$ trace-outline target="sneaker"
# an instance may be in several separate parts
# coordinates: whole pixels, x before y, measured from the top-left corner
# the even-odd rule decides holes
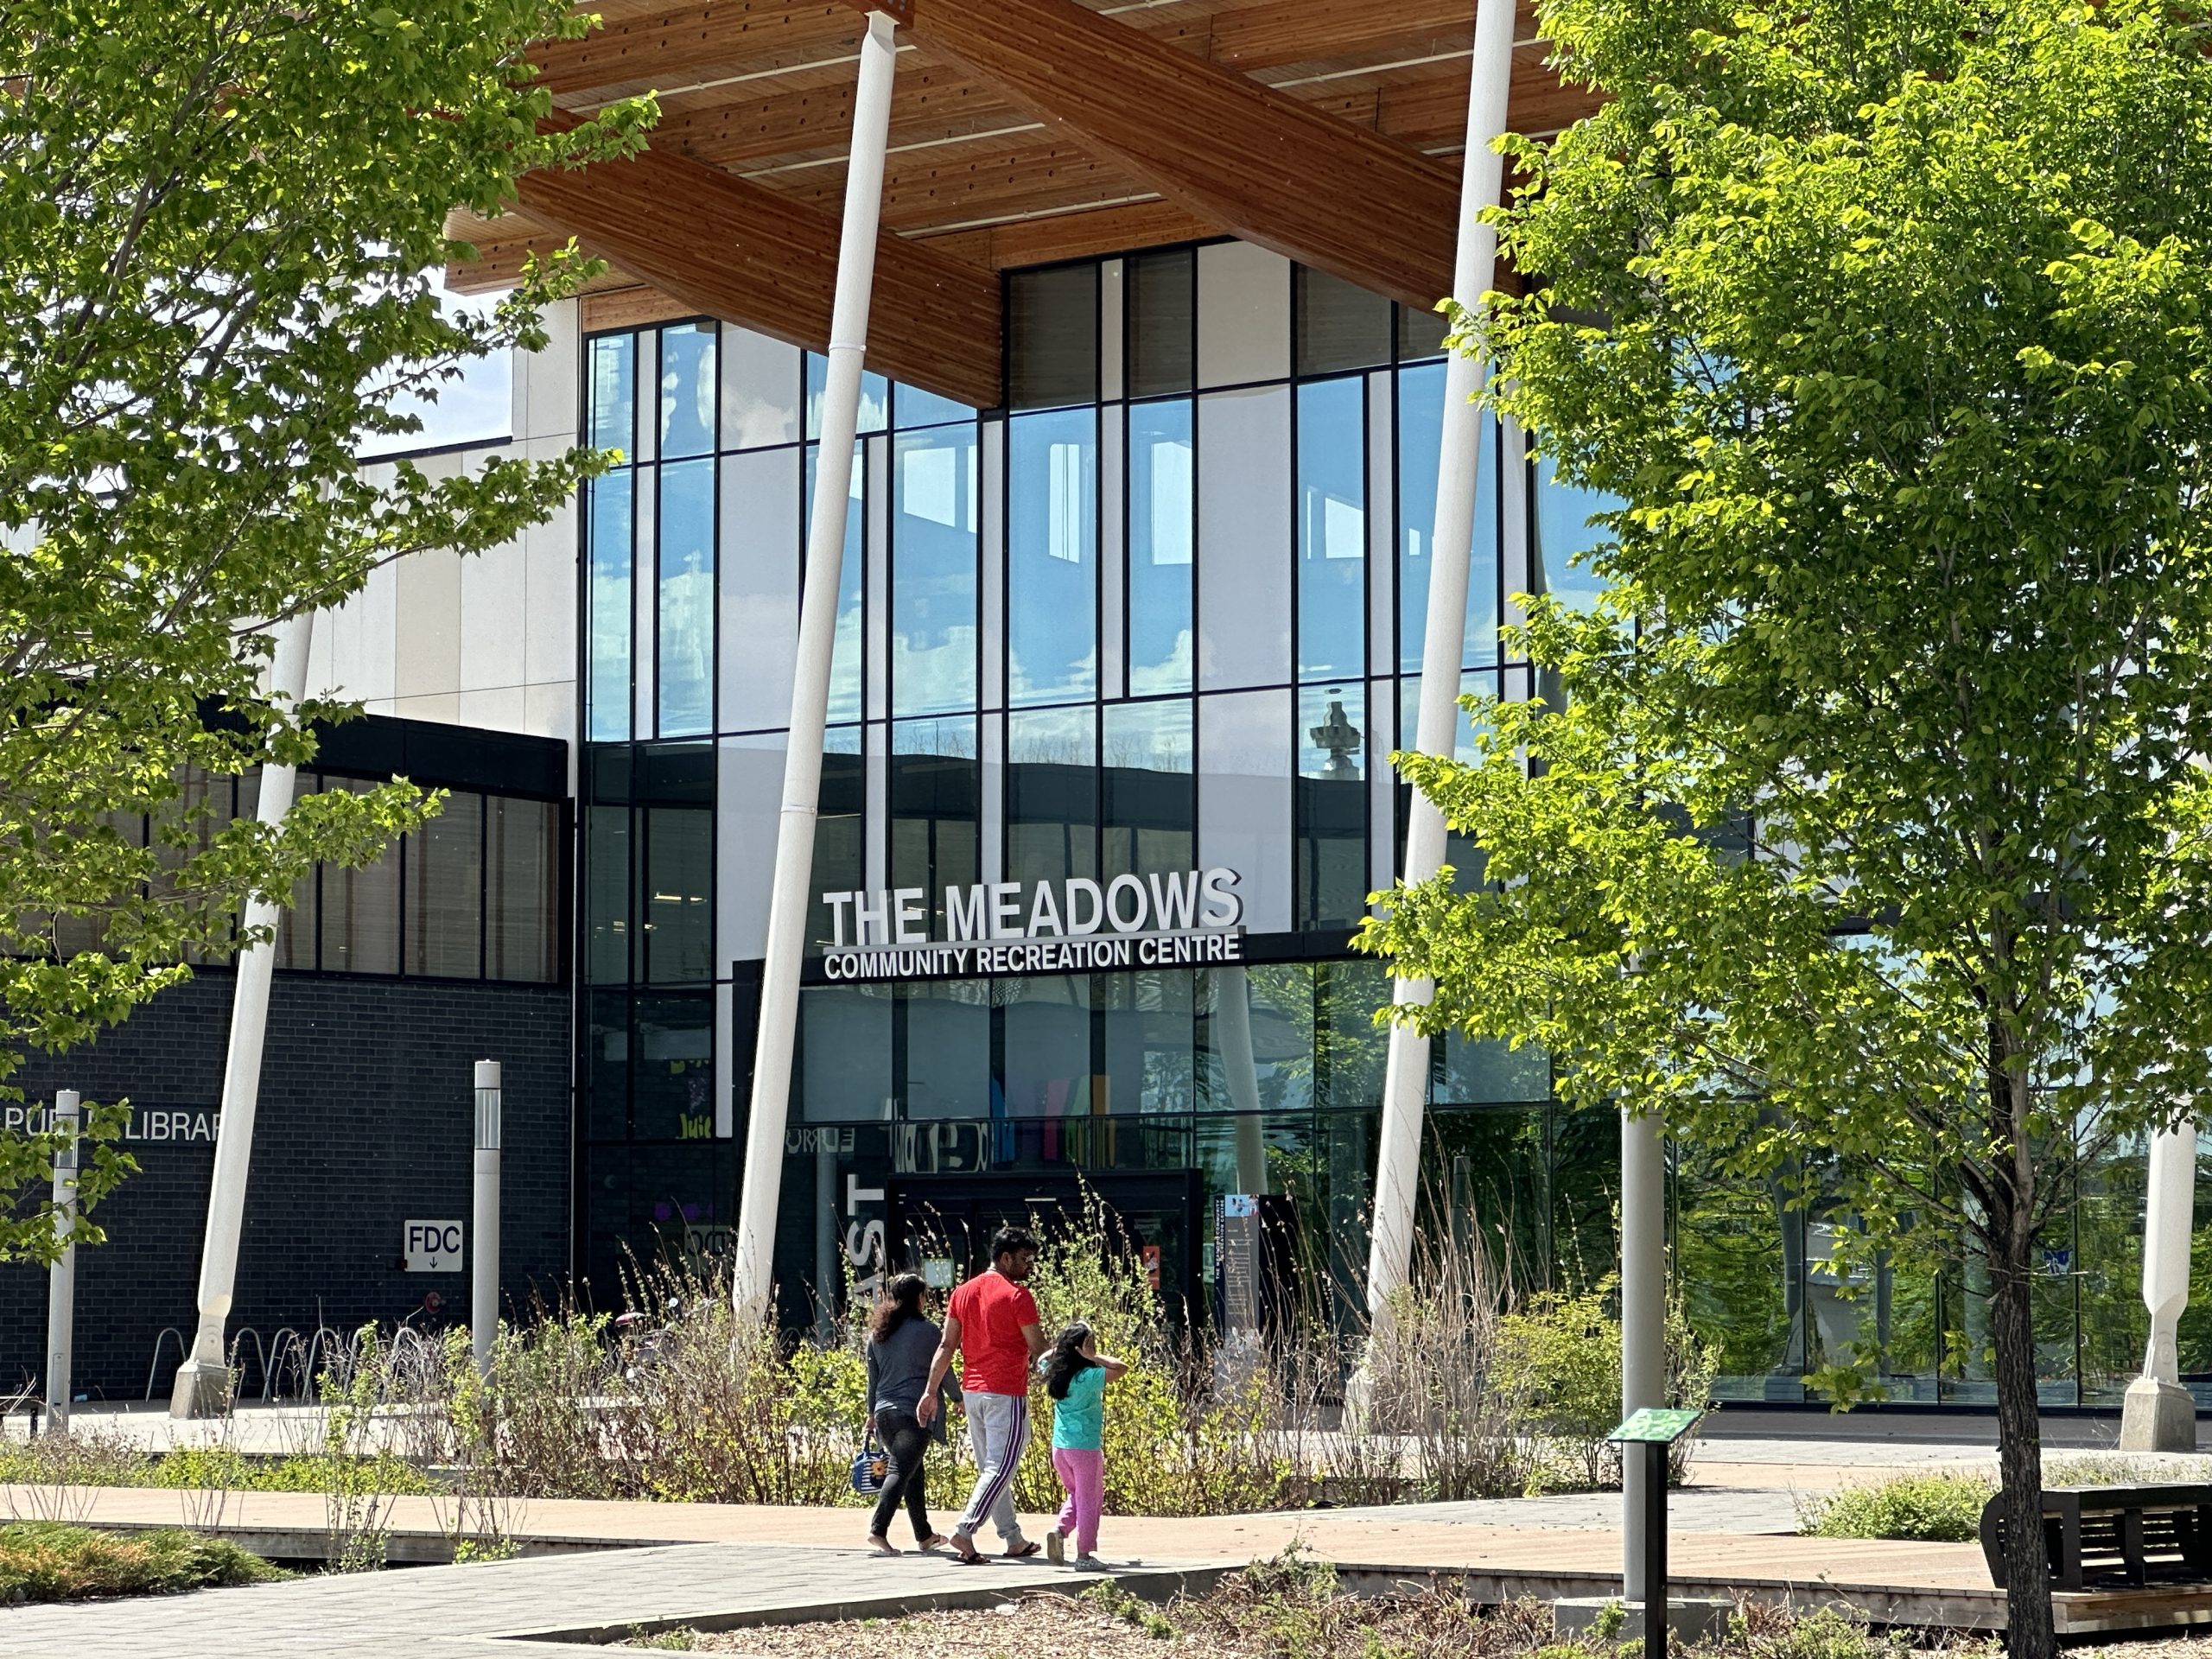
[[[1065,1549],[1063,1534],[1056,1528],[1047,1533],[1044,1541],[1048,1560],[1054,1565],[1065,1565]]]
[[[1073,1564],[1075,1571],[1081,1573],[1104,1573],[1111,1571],[1108,1565],[1094,1554],[1078,1555]]]

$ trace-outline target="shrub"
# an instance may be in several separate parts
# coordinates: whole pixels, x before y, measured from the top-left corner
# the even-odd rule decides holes
[[[278,1457],[246,1455],[229,1447],[179,1447],[158,1458],[144,1472],[144,1479],[128,1483],[166,1489],[313,1492],[327,1491],[336,1478],[359,1477],[392,1494],[426,1494],[442,1490],[438,1484],[412,1463],[389,1451],[367,1458],[368,1468],[340,1470],[329,1453],[292,1454]]]
[[[86,1486],[133,1486],[148,1484],[152,1462],[140,1444],[100,1429],[76,1429],[66,1435],[39,1435],[25,1440],[0,1439],[0,1483]]]
[[[1912,1474],[1896,1477],[1875,1484],[1844,1488],[1809,1504],[1801,1515],[1799,1530],[1802,1535],[1834,1538],[1865,1538],[1938,1541],[1970,1541],[1977,1537],[1980,1515],[1996,1486],[1980,1476],[1961,1474]]]
[[[206,1587],[259,1582],[289,1576],[265,1560],[225,1540],[203,1537],[175,1528],[123,1534],[55,1522],[33,1521],[0,1525],[0,1600],[48,1602],[104,1597],[175,1592]]]
[[[1597,1489],[1617,1484],[1620,1478],[1618,1449],[1605,1439],[1621,1416],[1620,1324],[1615,1308],[1618,1277],[1609,1275],[1583,1293],[1540,1292],[1498,1319],[1496,1383],[1516,1421],[1540,1442],[1529,1489]],[[1718,1354],[1697,1338],[1680,1305],[1669,1303],[1665,1324],[1669,1403],[1702,1408],[1709,1403]],[[1669,1457],[1670,1480],[1684,1479],[1697,1437],[1694,1432],[1675,1443]]]

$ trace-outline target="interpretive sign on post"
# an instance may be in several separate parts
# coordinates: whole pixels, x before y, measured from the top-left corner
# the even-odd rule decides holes
[[[1229,1194],[1221,1197],[1216,1224],[1216,1257],[1221,1275],[1224,1326],[1231,1332],[1249,1336],[1257,1334],[1261,1325],[1259,1256],[1261,1242],[1259,1209],[1252,1194]]]
[[[1639,1454],[1646,1458],[1645,1495],[1646,1509],[1643,1614],[1646,1659],[1666,1659],[1669,1627],[1669,1597],[1667,1579],[1667,1538],[1666,1511],[1669,1456],[1672,1444],[1695,1426],[1704,1414],[1697,1408],[1643,1408],[1633,1413],[1605,1437],[1610,1442],[1621,1446],[1624,1484],[1629,1458]]]

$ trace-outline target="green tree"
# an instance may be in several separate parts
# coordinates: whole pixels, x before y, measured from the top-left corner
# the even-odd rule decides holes
[[[2202,512],[2212,431],[2212,71],[2194,17],[2143,0],[1853,0],[1853,4],[1546,0],[1541,17],[1568,75],[1610,100],[1549,146],[1510,145],[1532,183],[1499,221],[1514,266],[1541,278],[1464,321],[1496,354],[1489,398],[1527,429],[1568,481],[1612,497],[1594,561],[1613,595],[1589,614],[1535,604],[1526,639],[1563,698],[1476,710],[1491,727],[1471,765],[1406,757],[1403,770],[1489,857],[1484,892],[1402,891],[1363,942],[1439,988],[1423,1024],[1543,1044],[1570,1099],[1630,1102],[1749,1185],[1823,1164],[1842,1249],[1872,1251],[1916,1230],[1965,1240],[1988,1280],[2015,1653],[2053,1651],[2036,1495],[2040,1481],[2031,1274],[2075,1171],[2211,1084],[2212,581]]]
[[[316,858],[359,864],[436,804],[410,785],[309,796],[274,831],[210,813],[195,779],[312,758],[310,723],[347,710],[272,698],[261,684],[274,627],[359,590],[372,568],[427,547],[477,552],[543,518],[601,461],[589,451],[542,463],[499,458],[474,475],[434,481],[405,462],[380,486],[355,472],[363,442],[419,429],[404,399],[432,395],[473,357],[543,341],[536,308],[588,272],[572,255],[537,268],[495,315],[442,315],[429,276],[455,251],[442,229],[450,207],[497,213],[524,168],[575,165],[634,146],[651,106],[625,104],[569,133],[540,134],[550,99],[531,85],[525,44],[585,28],[558,0],[414,0],[404,9],[357,0],[22,0],[0,19],[0,1090],[29,1051],[79,1044],[187,975],[187,959],[225,955],[247,940],[236,921],[248,895],[286,896]],[[0,1135],[0,1260],[52,1254],[52,1223],[38,1200],[56,1147],[48,1135]],[[92,1112],[80,1195],[91,1205],[129,1173],[116,1102]]]

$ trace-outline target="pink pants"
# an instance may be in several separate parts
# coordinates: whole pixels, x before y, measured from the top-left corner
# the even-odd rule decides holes
[[[1057,1526],[1064,1536],[1073,1536],[1077,1555],[1095,1555],[1103,1497],[1103,1451],[1056,1448],[1052,1452],[1053,1465],[1068,1496],[1058,1516]]]

